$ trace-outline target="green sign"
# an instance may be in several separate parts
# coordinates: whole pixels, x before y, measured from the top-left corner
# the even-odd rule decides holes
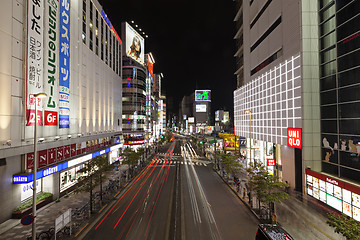
[[[195,101],[211,101],[211,91],[209,90],[196,90],[195,93]]]

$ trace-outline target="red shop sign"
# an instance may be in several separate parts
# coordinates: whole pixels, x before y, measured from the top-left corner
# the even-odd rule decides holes
[[[276,166],[276,159],[267,159],[267,166]]]
[[[288,141],[288,146],[291,147],[297,148],[301,149],[302,147],[302,129],[300,128],[289,128],[287,129]]]

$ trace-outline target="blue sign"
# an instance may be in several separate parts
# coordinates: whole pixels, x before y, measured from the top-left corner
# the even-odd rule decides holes
[[[51,175],[55,173],[63,170],[67,168],[68,168],[68,162],[66,162],[59,164],[39,171],[38,171],[36,175],[36,179],[38,179]],[[25,174],[21,175],[22,174],[17,175],[13,175],[13,183],[18,184],[28,183],[33,181],[33,173],[29,174]]]
[[[30,182],[28,181],[28,177],[27,175],[23,176],[25,175],[13,175],[13,183],[22,184],[22,183],[26,183]]]
[[[59,84],[60,88],[59,97],[59,128],[69,128],[69,114],[70,110],[69,99],[70,88],[69,90],[70,72],[70,0],[62,0],[60,6],[60,45],[59,52],[60,50],[59,59],[59,64],[60,68],[59,75]]]
[[[107,149],[104,149],[100,151],[93,153],[92,154],[92,158],[95,158],[96,157],[104,154],[110,152],[110,148],[105,148]]]
[[[102,15],[105,21],[111,30],[111,27],[112,29],[110,21],[107,16],[105,12],[102,10]]]
[[[42,170],[38,171],[37,170],[36,179],[39,179],[53,174],[60,171],[67,169],[69,166],[68,167],[68,162],[66,162],[59,164]],[[21,174],[13,175],[13,183],[16,184],[21,184],[28,183],[33,181],[33,173],[29,174]],[[106,149],[92,153],[92,158],[94,158],[96,157],[107,153],[110,152],[110,148],[106,148]]]

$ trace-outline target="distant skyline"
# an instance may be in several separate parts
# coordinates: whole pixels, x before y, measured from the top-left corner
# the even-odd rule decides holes
[[[164,73],[163,86],[168,98],[173,98],[174,106],[168,106],[168,110],[176,114],[179,103],[183,96],[192,94],[197,89],[212,89],[212,110],[222,109],[233,110],[233,92],[236,87],[236,78],[234,74],[236,70],[235,51],[235,24],[233,20],[235,16],[235,2],[231,0],[222,0],[170,1],[158,0],[152,1],[140,0],[128,1],[106,0],[99,1],[111,22],[120,34],[122,21],[134,21],[149,37],[145,39],[145,53],[152,52],[155,59],[154,73]]]

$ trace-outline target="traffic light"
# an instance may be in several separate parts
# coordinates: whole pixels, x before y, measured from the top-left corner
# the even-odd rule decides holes
[[[202,139],[200,142],[199,140],[199,144],[202,145],[203,143]]]
[[[162,140],[164,137],[163,135],[160,136]]]

